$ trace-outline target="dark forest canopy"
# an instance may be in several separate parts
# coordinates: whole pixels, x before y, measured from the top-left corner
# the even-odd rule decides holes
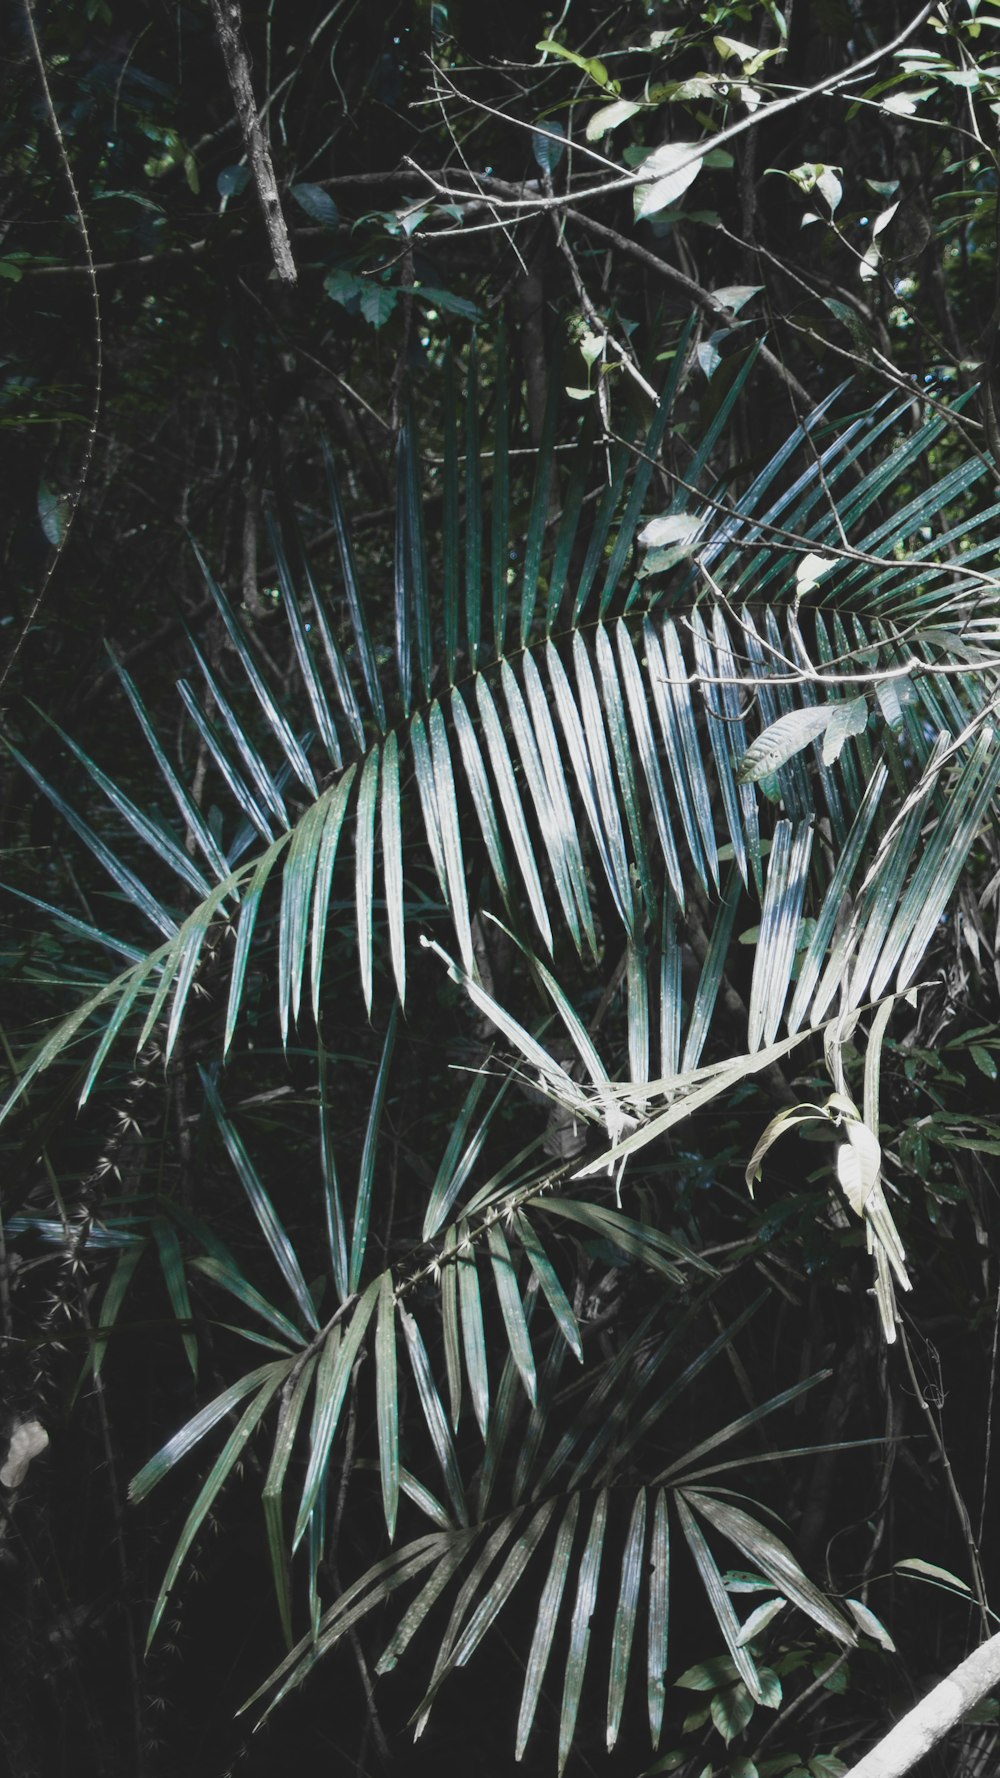
[[[466,1770],[726,1778],[838,1778],[998,1625],[992,1408],[997,1365],[998,789],[998,0],[878,9],[846,0],[540,6],[195,4],[17,3],[3,20],[2,365],[3,1102],[0,1267],[4,1754],[16,1778]],[[969,1709],[890,1769],[976,1778],[997,1768],[1000,1709],[989,1653]]]

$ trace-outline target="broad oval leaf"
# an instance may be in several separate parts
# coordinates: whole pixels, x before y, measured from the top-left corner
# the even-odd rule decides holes
[[[799,753],[828,728],[835,714],[836,706],[827,705],[791,711],[769,726],[752,744],[743,757],[737,772],[737,780],[740,784],[757,782],[775,772],[779,767]]]
[[[704,155],[699,150],[699,145],[688,142],[664,144],[647,158],[641,169],[643,182],[637,186],[634,196],[635,218],[640,220],[656,214],[675,202],[687,190],[697,177],[703,165]]]

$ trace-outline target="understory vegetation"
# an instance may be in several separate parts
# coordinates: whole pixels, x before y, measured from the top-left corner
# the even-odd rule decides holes
[[[2,1193],[4,1756],[17,1777],[462,1770],[705,1778],[838,1778],[998,1625],[992,1408],[1000,1327],[996,1200],[1000,867],[1000,518],[997,0],[878,10],[847,0],[518,5],[157,6],[138,24],[117,0],[24,4],[6,20],[0,401],[6,464],[3,702]],[[1000,1706],[987,1696],[913,1770],[984,1778],[1000,1753]]]

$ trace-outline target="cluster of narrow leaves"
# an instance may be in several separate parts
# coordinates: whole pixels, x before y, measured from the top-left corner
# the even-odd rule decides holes
[[[695,492],[752,367],[752,354],[721,404],[672,504],[685,508],[683,562],[665,574],[631,558],[685,358],[682,349],[641,448],[617,445],[589,532],[583,529],[590,439],[578,442],[552,537],[557,405],[552,397],[529,502],[516,591],[508,583],[512,538],[505,379],[497,384],[494,467],[486,522],[475,374],[468,379],[464,481],[459,475],[457,401],[446,408],[441,606],[431,596],[414,433],[401,434],[394,610],[395,673],[387,672],[372,636],[332,462],[328,480],[342,573],[342,620],[315,584],[304,549],[273,536],[285,614],[313,727],[308,740],[281,709],[240,619],[203,564],[242,687],[225,688],[192,637],[200,688],[181,680],[182,702],[238,815],[224,847],[185,787],[128,672],[119,678],[185,830],[176,836],[143,811],[69,737],[62,737],[120,819],[196,902],[186,914],[166,900],[20,754],[21,763],[164,942],[150,952],[49,909],[130,962],[45,1040],[21,1076],[18,1093],[76,1037],[104,1024],[79,1096],[85,1100],[119,1032],[137,1026],[139,1048],[163,1020],[170,1057],[206,950],[235,921],[222,1054],[234,1040],[268,884],[281,881],[276,934],[279,1020],[284,1038],[301,1013],[304,990],[318,1020],[338,853],[352,852],[358,971],[369,1008],[380,947],[375,909],[385,905],[384,933],[399,1002],[405,1003],[408,931],[413,922],[412,836],[418,833],[465,972],[475,977],[470,867],[483,859],[508,922],[544,956],[565,930],[577,951],[595,960],[616,916],[640,972],[672,905],[683,910],[693,888],[718,896],[723,857],[762,904],[747,1048],[822,1018],[843,989],[852,1005],[914,980],[1000,778],[991,725],[996,626],[974,565],[996,542],[971,515],[936,539],[933,558],[900,558],[903,539],[973,489],[985,468],[973,459],[874,524],[865,521],[941,435],[938,416],[866,471],[865,456],[896,434],[904,409],[884,402],[821,442],[823,409],[796,431],[741,497],[722,505]],[[807,650],[796,605],[782,612],[781,591],[805,584],[821,594]],[[807,436],[813,457],[789,484],[786,471]],[[794,581],[795,566],[823,561],[821,581]],[[760,792],[782,812],[762,826]],[[837,923],[848,896],[855,902],[849,927]],[[699,600],[681,605],[677,577]],[[849,551],[830,540],[860,533]],[[655,614],[665,588],[672,614]]]
[[[154,1251],[193,1366],[192,1280],[237,1302],[268,1361],[231,1384],[153,1457],[132,1487],[139,1499],[223,1420],[231,1427],[189,1514],[154,1611],[154,1631],[193,1542],[250,1440],[274,1425],[262,1502],[287,1657],[268,1685],[276,1702],[392,1591],[421,1582],[379,1664],[391,1668],[449,1588],[455,1601],[417,1723],[450,1673],[466,1663],[515,1590],[536,1584],[538,1604],[516,1737],[523,1752],[556,1643],[564,1652],[559,1767],[573,1742],[598,1591],[615,1599],[606,1736],[616,1742],[640,1620],[644,1625],[648,1718],[655,1748],[663,1716],[671,1526],[692,1556],[740,1681],[758,1702],[767,1692],[709,1544],[714,1533],[736,1546],[785,1600],[845,1644],[855,1633],[761,1521],[712,1490],[721,1448],[818,1379],[776,1396],[658,1467],[642,1459],[669,1406],[740,1329],[735,1322],[666,1381],[661,1370],[691,1326],[691,1292],[715,1290],[711,1268],[687,1242],[621,1207],[622,1170],[638,1150],[826,1029],[828,1055],[871,1001],[876,1056],[888,1005],[915,982],[1000,784],[1000,749],[994,737],[997,619],[989,574],[996,508],[976,508],[979,458],[908,494],[947,420],[912,426],[912,403],[889,401],[834,423],[831,396],[738,494],[715,472],[727,425],[754,369],[749,353],[681,470],[665,456],[689,361],[685,335],[649,426],[596,452],[588,431],[563,451],[554,390],[527,491],[512,472],[510,385],[500,348],[493,394],[492,476],[485,483],[476,359],[461,403],[450,366],[444,414],[439,564],[432,573],[414,425],[400,434],[391,635],[376,633],[332,463],[326,464],[340,583],[321,590],[294,527],[271,535],[300,702],[285,710],[240,615],[201,563],[229,652],[216,670],[195,637],[179,696],[229,814],[209,823],[126,669],[118,674],[165,791],[181,819],[176,831],[141,807],[66,735],[62,737],[112,818],[88,821],[26,756],[17,758],[159,940],[153,950],[49,907],[63,927],[126,963],[26,1057],[6,1109],[75,1042],[89,1042],[78,1093],[86,1101],[119,1037],[174,1053],[198,986],[219,998],[217,1064],[238,1044],[252,977],[274,982],[279,1030],[315,1056],[328,1278],[338,1306],[327,1319],[209,1067],[203,1100],[289,1297],[282,1307],[261,1292],[213,1230],[167,1202],[132,1210],[102,1305],[92,1361],[97,1370],[144,1252]],[[418,933],[499,1035],[507,1078],[475,1075],[426,1199],[420,1252],[371,1264],[378,1148],[397,1028]],[[384,1524],[392,1547],[404,1499],[433,1529],[395,1548],[329,1605],[321,1598],[330,1482],[342,1462],[344,1405],[370,1349]],[[352,1206],[345,1203],[328,1111],[323,1027],[331,931],[347,922],[368,1015],[387,1013]],[[609,1356],[588,1351],[565,1272],[565,1253],[584,1238],[661,1285],[661,1299]],[[845,1108],[843,1188],[869,1229],[887,1337],[894,1326],[887,1266],[902,1284],[906,1268],[881,1213],[875,1106]],[[541,1128],[494,1166],[485,1137],[517,1070],[581,1125],[586,1152],[555,1167]],[[756,929],[746,1032],[706,1063],[738,937]],[[600,1050],[565,973],[596,977],[622,954],[622,1025]],[[536,996],[532,1014],[506,1004],[482,968],[478,939],[494,920]],[[403,1464],[402,1401],[418,1404],[428,1473]],[[470,1413],[483,1449],[471,1475],[458,1429]],[[111,845],[113,828],[145,846],[149,871]],[[559,1381],[568,1355],[584,1363],[579,1390]]]
[[[558,1739],[559,1771],[569,1756],[582,1695],[598,1589],[615,1599],[607,1688],[607,1743],[618,1738],[637,1627],[644,1624],[646,1709],[654,1750],[662,1729],[668,1656],[671,1525],[681,1531],[743,1685],[759,1703],[767,1693],[749,1642],[760,1621],[740,1625],[709,1542],[713,1534],[739,1549],[775,1593],[771,1614],[790,1603],[846,1647],[856,1639],[853,1625],[809,1580],[787,1547],[761,1520],[712,1490],[713,1478],[732,1466],[727,1447],[827,1378],[827,1371],[805,1378],[673,1455],[639,1486],[629,1479],[678,1400],[729,1346],[766,1298],[760,1297],[681,1365],[703,1301],[673,1308],[662,1292],[610,1358],[590,1361],[575,1388],[563,1375],[567,1358],[585,1359],[580,1327],[548,1252],[544,1225],[565,1221],[617,1248],[623,1265],[640,1261],[678,1293],[689,1270],[703,1275],[702,1297],[716,1288],[712,1268],[678,1242],[616,1210],[528,1186],[497,1215],[494,1181],[442,1230],[438,1264],[445,1388],[435,1375],[438,1340],[427,1329],[427,1277],[401,1266],[381,1270],[362,1288],[345,1256],[357,1252],[365,1216],[366,1179],[359,1178],[350,1244],[335,1166],[327,1166],[329,1261],[340,1305],[321,1327],[293,1248],[213,1084],[205,1082],[209,1103],[290,1297],[287,1315],[253,1289],[222,1242],[188,1215],[187,1231],[207,1249],[193,1265],[266,1324],[275,1356],[230,1385],[169,1440],[134,1480],[130,1497],[139,1501],[225,1419],[232,1427],[190,1510],[153,1610],[152,1638],[195,1539],[251,1438],[268,1419],[274,1429],[262,1496],[275,1593],[290,1652],[253,1699],[274,1707],[359,1623],[398,1590],[421,1582],[377,1662],[379,1673],[393,1668],[439,1600],[452,1596],[451,1612],[415,1723],[418,1735],[448,1674],[465,1665],[517,1589],[538,1599],[515,1740],[518,1759],[526,1747],[557,1638],[566,1645]],[[393,1545],[402,1495],[433,1528],[391,1550],[324,1608],[319,1577],[326,1550],[328,1486],[341,1464],[337,1436],[360,1355],[371,1348],[379,1479],[388,1542]],[[434,1486],[401,1462],[400,1401],[405,1389],[418,1400]],[[452,1142],[439,1170],[428,1222],[440,1229],[465,1157]],[[497,1383],[486,1337],[486,1277],[490,1276],[508,1351]],[[479,1430],[483,1453],[469,1478],[455,1438],[468,1408]],[[293,1640],[293,1567],[303,1567],[308,1629]],[[123,1254],[102,1306],[103,1331],[121,1303]],[[407,1448],[419,1445],[411,1418]]]

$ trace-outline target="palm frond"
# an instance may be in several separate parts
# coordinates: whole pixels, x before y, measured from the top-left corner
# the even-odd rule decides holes
[[[272,1437],[262,1495],[267,1547],[288,1654],[262,1689],[271,1707],[399,1588],[417,1586],[378,1663],[387,1672],[447,1598],[453,1601],[416,1725],[513,1599],[534,1601],[515,1752],[524,1755],[557,1646],[564,1651],[556,1758],[565,1767],[600,1636],[608,1748],[619,1739],[639,1618],[646,1622],[645,1704],[654,1750],[663,1726],[673,1527],[692,1558],[733,1668],[753,1701],[770,1697],[712,1546],[725,1538],[824,1633],[849,1647],[856,1632],[759,1518],[716,1486],[741,1438],[824,1379],[816,1374],[672,1447],[669,1410],[741,1334],[758,1302],[697,1339],[697,1313],[722,1284],[695,1237],[622,1190],[636,1156],[685,1120],[808,1046],[834,1059],[873,1001],[862,1127],[878,1147],[878,1059],[890,1009],[916,982],[1000,787],[1000,613],[987,563],[998,547],[999,504],[981,507],[982,460],[954,462],[935,480],[913,476],[944,434],[940,415],[913,426],[910,400],[833,420],[841,390],[805,419],[741,492],[718,448],[755,367],[748,352],[683,462],[670,438],[685,393],[688,333],[649,421],[595,453],[592,424],[568,439],[553,382],[529,476],[513,456],[518,417],[502,341],[493,350],[492,459],[486,458],[479,383],[488,354],[469,356],[464,405],[448,362],[441,464],[422,460],[413,414],[399,433],[391,595],[363,589],[332,456],[325,462],[339,574],[330,598],[292,521],[269,529],[299,697],[290,715],[244,621],[198,556],[227,645],[220,665],[190,639],[203,690],[178,689],[226,809],[209,825],[126,672],[120,680],[181,826],[169,830],[68,737],[56,732],[103,809],[86,820],[25,755],[14,755],[105,872],[128,917],[154,927],[154,950],[67,917],[66,930],[124,954],[130,966],[77,1007],[25,1060],[2,1115],[73,1045],[87,1039],[82,1098],[93,1091],[118,1040],[163,1034],[166,1059],[176,1054],[197,987],[209,996],[203,1101],[289,1300],[276,1304],[190,1211],[157,1203],[108,1282],[92,1362],[97,1371],[142,1251],[155,1253],[192,1370],[198,1360],[191,1292],[216,1293],[277,1356],[222,1391],[147,1463],[132,1487],[140,1499],[225,1418],[231,1428],[188,1516],[153,1612],[154,1633],[186,1557],[250,1439]],[[391,1122],[400,1017],[414,978],[416,937],[442,962],[478,1021],[472,1080],[426,1173],[413,1250],[371,1241],[382,1148]],[[296,1032],[316,1063],[323,1252],[337,1306],[330,1315],[219,1084],[261,983],[274,994],[283,1048]],[[389,1543],[419,1517],[433,1528],[375,1562],[326,1607],[327,1498],[345,1443],[345,1403],[370,1388],[371,1458]],[[353,1171],[332,1088],[330,962],[355,971],[378,1048]],[[591,1254],[643,1287],[628,1331],[599,1350],[574,1283]],[[516,1096],[560,1110],[559,1148],[539,1121],[492,1153]],[[484,932],[514,958],[514,986],[498,989],[481,963]],[[421,490],[434,479],[442,501],[440,577]],[[636,541],[658,515],[669,547]],[[139,840],[151,873],[119,855]]]

